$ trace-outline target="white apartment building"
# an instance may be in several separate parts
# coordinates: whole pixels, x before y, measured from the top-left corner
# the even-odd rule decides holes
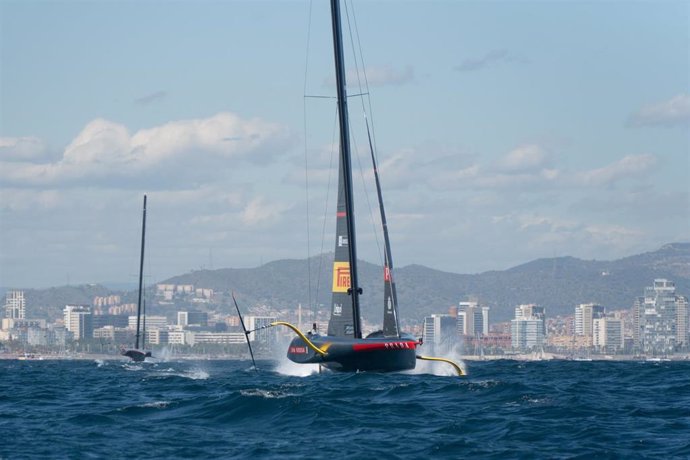
[[[92,315],[90,307],[78,305],[66,305],[63,311],[65,328],[73,334],[75,340],[88,339],[93,337],[93,330]]]
[[[19,290],[11,290],[6,293],[5,312],[5,317],[12,319],[26,319],[26,311],[25,313],[26,304],[24,296],[24,292]]]

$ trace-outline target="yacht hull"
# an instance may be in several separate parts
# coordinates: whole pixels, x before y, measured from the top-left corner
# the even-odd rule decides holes
[[[121,354],[128,357],[135,362],[144,362],[146,357],[151,357],[152,355],[150,351],[146,351],[135,349],[125,349],[127,350],[122,350]]]
[[[325,352],[325,354],[321,354],[311,349],[305,341],[299,337],[294,338],[289,345],[287,356],[291,361],[302,364],[319,364],[331,370],[346,372],[366,371],[371,372],[394,372],[414,369],[416,364],[416,348],[419,344],[413,337],[390,338],[378,337],[358,339],[345,337],[311,335],[307,337],[313,345]]]

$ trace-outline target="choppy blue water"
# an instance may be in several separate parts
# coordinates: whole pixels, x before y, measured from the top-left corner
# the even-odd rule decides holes
[[[467,363],[469,375],[463,378],[425,374],[315,374],[303,377],[281,374],[271,362],[260,363],[261,373],[252,371],[247,361],[187,361],[137,365],[114,361],[0,361],[0,458],[333,458],[594,458],[690,458],[690,362],[606,362],[548,361],[534,362],[498,361]]]

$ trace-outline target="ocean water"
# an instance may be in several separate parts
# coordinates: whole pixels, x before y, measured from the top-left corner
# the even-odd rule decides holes
[[[469,375],[463,378],[419,372],[412,374],[365,374],[312,373],[306,368],[300,368],[302,376],[276,362],[259,362],[260,372],[255,372],[248,361],[176,361],[136,364],[119,361],[0,361],[0,459],[29,458],[373,458],[649,458],[653,459],[690,458],[690,362],[666,362],[490,361],[465,363]]]

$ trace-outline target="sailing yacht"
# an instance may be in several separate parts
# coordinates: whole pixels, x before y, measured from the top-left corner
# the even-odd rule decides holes
[[[143,205],[142,232],[141,242],[140,265],[138,291],[137,316],[137,324],[134,348],[121,350],[121,354],[128,357],[135,362],[142,362],[148,357],[152,356],[151,352],[144,349],[145,339],[145,313],[143,327],[142,329],[142,305],[143,283],[144,254],[145,250],[146,215],[147,196],[144,194]],[[139,347],[141,337],[142,350]]]
[[[288,346],[287,356],[292,362],[308,364],[316,363],[331,370],[348,372],[361,371],[389,372],[415,369],[417,358],[450,362],[461,376],[460,367],[446,359],[417,356],[417,349],[422,343],[413,336],[401,332],[398,319],[398,308],[391,251],[378,173],[372,147],[371,154],[373,163],[385,244],[383,275],[384,288],[383,329],[363,337],[360,309],[360,296],[362,292],[358,278],[349,127],[340,9],[340,0],[331,0],[331,13],[336,76],[340,142],[339,177],[336,217],[335,253],[333,265],[331,314],[326,335],[321,335],[315,330],[304,335],[297,327],[285,322],[275,322],[292,329],[297,335]]]

